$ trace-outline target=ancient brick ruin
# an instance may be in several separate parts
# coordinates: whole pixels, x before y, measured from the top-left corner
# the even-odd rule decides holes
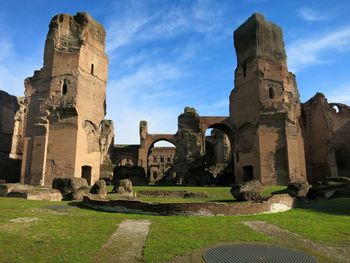
[[[25,107],[23,98],[12,96],[3,91],[0,91],[0,180],[12,183],[20,181],[19,180],[21,165],[21,161],[23,145],[22,141],[23,129],[23,116]]]
[[[21,139],[23,144],[21,178],[22,183],[38,185],[51,185],[54,177],[85,177],[91,184],[100,178],[100,165],[106,158],[111,138],[110,134],[113,130],[109,121],[104,120],[105,113],[105,96],[108,68],[108,59],[105,53],[105,32],[102,26],[85,13],[78,13],[74,16],[68,15],[57,15],[51,20],[45,46],[43,67],[31,77],[25,80],[25,100],[26,108],[22,124],[24,128]]]
[[[323,94],[319,93],[302,105],[302,123],[304,138],[308,179],[312,184],[327,177],[341,176],[350,177],[350,107],[346,105],[338,103],[329,103]]]
[[[283,185],[292,180],[306,178],[306,172],[303,139],[299,123],[300,111],[300,103],[294,75],[288,72],[282,32],[279,27],[265,20],[263,16],[255,14],[234,32],[234,41],[237,57],[237,67],[235,71],[235,87],[230,96],[230,114],[231,128],[236,135],[235,168],[235,175],[238,180],[258,179],[264,184],[273,185],[278,184]]]
[[[129,177],[137,184],[153,183],[195,185],[218,184],[228,184],[256,179],[265,185],[284,185],[293,180],[306,180],[315,182],[329,176],[350,176],[350,107],[342,104],[328,103],[323,94],[317,94],[304,104],[300,103],[299,95],[294,75],[288,71],[286,55],[281,28],[268,21],[260,14],[254,14],[234,32],[234,44],[237,56],[237,67],[235,71],[235,84],[230,96],[230,116],[200,116],[194,108],[187,107],[178,118],[178,131],[174,134],[149,134],[146,120],[140,122],[140,145],[114,145],[114,130],[112,122],[104,119],[106,112],[105,98],[108,69],[108,59],[105,53],[105,31],[101,25],[84,12],[74,15],[57,15],[51,20],[45,46],[43,68],[25,81],[25,98],[17,98],[3,92],[0,93],[0,143],[1,161],[0,180],[13,181],[37,185],[50,185],[55,177],[84,177],[92,184],[100,178],[113,178],[112,172],[114,167],[114,177]],[[175,146],[168,148],[154,146],[159,141],[168,141]],[[210,134],[206,134],[207,129],[213,129]]]

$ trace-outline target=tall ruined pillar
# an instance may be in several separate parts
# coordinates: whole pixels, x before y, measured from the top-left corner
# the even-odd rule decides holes
[[[101,155],[100,127],[105,115],[105,98],[108,69],[108,59],[105,53],[105,31],[102,25],[85,13],[78,13],[74,16],[64,14],[56,15],[51,21],[45,45],[44,62],[42,69],[35,71],[34,76],[25,80],[25,94],[28,107],[26,118],[23,159],[22,166],[22,182],[33,184],[50,185],[54,177],[84,177],[91,183],[99,179]]]
[[[265,20],[261,14],[254,14],[234,32],[234,44],[237,55],[237,67],[235,71],[235,86],[230,97],[230,121],[237,128],[238,134],[237,149],[235,153],[236,158],[235,171],[236,181],[242,181],[256,179],[267,185],[285,184],[292,180],[299,179],[306,179],[304,148],[301,131],[299,123],[300,109],[299,95],[294,75],[288,71],[281,28]]]
[[[148,125],[147,121],[143,120],[139,122],[139,130],[140,142],[140,146],[138,154],[138,166],[144,167],[143,168],[144,170],[147,175],[147,165],[148,151],[146,139],[147,139],[148,131]]]
[[[177,184],[196,185],[203,185],[203,182],[208,182],[208,174],[204,171],[205,167],[204,162],[205,149],[204,140],[205,138],[200,129],[200,122],[199,117],[195,109],[193,108],[186,107],[183,114],[178,117],[178,130],[176,136],[176,150],[173,167],[177,180]]]

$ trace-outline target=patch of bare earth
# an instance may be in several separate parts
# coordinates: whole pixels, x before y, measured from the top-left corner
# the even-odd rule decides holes
[[[305,250],[312,251],[316,254],[322,255],[324,258],[329,258],[329,261],[326,259],[327,262],[350,262],[350,252],[346,248],[326,246],[312,241],[312,240],[302,237],[302,236],[284,229],[279,228],[279,227],[264,221],[248,221],[243,223],[248,226],[252,229],[256,231],[272,237],[275,241],[277,243],[280,245],[288,246],[296,248],[302,248]]]
[[[106,244],[104,244],[92,260],[92,262],[113,262],[124,263],[143,262],[143,251],[146,240],[151,222],[148,220],[125,220],[120,224],[119,224],[118,228],[110,238]]]

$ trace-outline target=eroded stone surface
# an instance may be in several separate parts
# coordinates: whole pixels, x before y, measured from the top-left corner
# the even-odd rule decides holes
[[[91,188],[90,193],[96,195],[97,195],[102,198],[105,198],[107,195],[107,191],[106,182],[103,180],[98,180]]]
[[[3,180],[8,183],[14,183],[19,182],[20,178],[21,160],[23,145],[23,140],[22,136],[23,132],[23,113],[25,105],[23,98],[18,98],[0,90],[0,180]]]
[[[307,194],[307,197],[311,199],[328,199],[332,197],[339,197],[350,196],[350,178],[346,177],[327,177],[321,182],[314,184]]]
[[[10,183],[8,184],[0,184],[0,196],[3,197],[7,197],[10,192],[13,191],[23,191],[27,190],[34,189],[34,186],[30,185],[25,185],[17,183],[15,184]]]
[[[100,173],[100,164],[105,161],[112,135],[110,124],[105,122],[105,95],[108,66],[108,59],[105,53],[105,31],[102,25],[97,22],[86,13],[77,13],[76,15],[60,14],[52,18],[46,40],[45,46],[43,67],[31,77],[25,80],[25,98],[28,104],[25,120],[24,146],[22,168],[22,181],[29,184],[50,185],[55,177],[85,177],[91,185],[98,180]]]
[[[72,201],[73,200],[83,200],[84,195],[85,196],[89,196],[90,194],[90,190],[91,188],[87,186],[83,186],[81,187],[77,190],[71,194]]]
[[[233,185],[230,191],[233,197],[238,201],[257,201],[262,200],[261,193],[261,192],[263,188],[260,182],[256,180],[254,180],[239,184]]]
[[[235,87],[230,94],[230,119],[237,138],[235,151],[237,156],[235,166],[235,176],[238,182],[254,179],[259,179],[263,185],[282,185],[294,180],[306,178],[305,158],[303,154],[304,150],[303,139],[299,122],[300,110],[299,94],[294,75],[288,71],[281,28],[268,21],[261,14],[254,14],[234,32],[234,42],[238,61],[235,73]]]
[[[309,186],[307,181],[293,181],[289,183],[287,187],[287,191],[291,196],[296,197],[306,197],[309,190]]]
[[[118,194],[124,195],[131,196],[133,195],[133,191],[132,184],[131,180],[127,179],[123,179],[123,180],[118,181],[116,185],[114,187],[113,191]]]
[[[62,196],[61,192],[55,189],[45,188],[32,188],[34,189],[20,190],[12,190],[8,195],[8,197],[23,198],[29,200],[50,201],[61,201],[63,197]]]
[[[72,198],[72,194],[82,187],[88,187],[88,184],[86,179],[82,178],[55,178],[53,181],[52,188],[55,189],[59,190],[62,193],[63,197],[70,199]]]
[[[302,113],[304,136],[306,160],[307,160],[308,176],[309,182],[313,184],[323,180],[327,177],[341,176],[350,177],[350,117],[350,107],[346,105],[338,103],[329,103],[322,93],[318,93],[302,105]]]

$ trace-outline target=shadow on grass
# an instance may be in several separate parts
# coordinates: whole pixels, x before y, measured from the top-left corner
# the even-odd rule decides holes
[[[298,201],[297,206],[298,209],[302,209],[311,210],[316,212],[320,212],[329,214],[338,215],[349,216],[350,214],[350,197],[345,197],[347,198],[337,198],[328,200],[316,201]]]
[[[221,199],[217,200],[209,200],[206,202],[210,202],[225,203],[238,203],[238,201],[231,199]]]
[[[70,201],[72,202],[69,202],[66,204],[73,207],[77,207],[78,208],[92,210],[88,208],[89,207],[84,206],[83,201]]]

